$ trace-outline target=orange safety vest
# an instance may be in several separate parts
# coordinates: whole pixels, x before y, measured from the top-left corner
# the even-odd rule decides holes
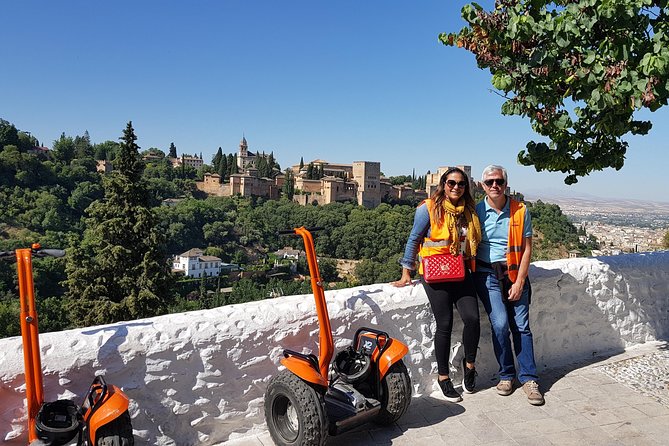
[[[525,204],[510,198],[510,214],[508,238],[507,251],[506,257],[508,270],[508,275],[510,280],[515,283],[517,278],[523,251],[523,233],[525,214]]]
[[[443,222],[439,223],[434,220],[434,215],[433,210],[436,203],[431,199],[427,199],[423,201],[426,204],[430,220],[430,237],[425,237],[423,242],[420,247],[419,252],[419,257],[422,258],[432,255],[439,254],[446,254],[450,253],[450,244],[454,242],[449,239],[450,235],[448,229],[443,224]],[[475,259],[471,259],[469,266],[471,271],[475,271]],[[422,266],[422,262],[419,262],[418,269],[418,273],[423,275]],[[459,239],[455,243],[460,243]]]

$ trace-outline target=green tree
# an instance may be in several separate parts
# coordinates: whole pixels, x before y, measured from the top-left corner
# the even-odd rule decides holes
[[[18,132],[15,126],[4,119],[0,119],[0,150],[2,150],[4,146],[8,145],[12,145],[18,148],[19,144],[19,139]]]
[[[664,236],[663,241],[663,246],[665,249],[669,249],[669,231],[667,231]]]
[[[53,146],[51,153],[54,159],[61,162],[65,164],[69,164],[76,156],[76,149],[75,142],[73,138],[65,135],[63,132],[58,140],[54,141]]]
[[[90,140],[90,137],[88,131],[85,131],[83,136],[76,136],[73,141],[74,147],[74,158],[79,159],[89,159],[93,157],[95,152]]]
[[[25,132],[19,131],[18,134],[18,146],[22,152],[26,152],[32,148],[40,145],[36,138],[29,134]]]
[[[234,164],[236,170],[236,156],[233,156],[233,154],[228,154],[227,157],[226,178],[229,178],[230,175],[237,172],[233,172],[233,166]]]
[[[266,157],[263,152],[263,154],[262,155],[258,155],[255,160],[255,166],[258,171],[258,176],[261,178],[265,177],[269,177],[269,174],[267,161]]]
[[[120,151],[115,161],[116,170],[103,179],[104,198],[93,202],[86,211],[89,215],[82,241],[72,249],[66,265],[68,290],[70,319],[81,325],[97,324],[156,315],[164,311],[169,288],[169,270],[163,250],[163,236],[157,225],[157,219],[148,204],[149,198],[142,176],[144,165],[139,158],[139,149],[131,122],[129,122],[121,139]]]
[[[218,150],[212,160],[212,166],[215,172],[218,172],[220,168],[220,164],[222,159],[223,159],[222,148],[220,147],[219,146]]]
[[[275,175],[274,171],[275,172],[280,172],[281,170],[280,166],[276,161],[272,150],[268,156],[269,176],[270,177],[274,177]]]
[[[318,262],[320,277],[326,282],[333,282],[338,280],[338,275],[336,261],[333,259],[325,258],[321,258]]]
[[[227,179],[229,174],[228,172],[228,168],[227,157],[223,154],[220,159],[217,171],[221,179],[221,182],[223,182]]]
[[[173,142],[171,142],[168,151],[168,157],[171,158],[177,158],[177,149]]]
[[[629,0],[607,1],[585,0],[497,0],[491,12],[474,3],[462,7],[462,17],[469,24],[458,33],[442,33],[439,37],[442,43],[465,48],[475,55],[479,68],[489,69],[492,75],[492,84],[506,99],[501,110],[503,115],[519,115],[529,119],[535,132],[550,139],[550,143],[530,141],[518,156],[519,162],[537,169],[567,173],[565,183],[572,184],[591,172],[610,167],[620,170],[623,166],[628,143],[622,139],[626,134],[644,135],[651,129],[652,123],[635,119],[634,114],[643,108],[654,111],[667,104],[669,92],[669,8],[667,0]]]
[[[284,182],[282,188],[282,192],[288,199],[292,201],[294,195],[295,189],[295,181],[293,173],[291,169],[287,168],[285,171],[285,175]]]
[[[230,168],[230,174],[235,174],[239,173],[238,161],[237,154],[234,154],[234,156],[232,156],[232,162],[230,159],[228,160]]]
[[[120,149],[119,143],[115,141],[107,141],[93,145],[94,160],[113,160],[116,156]]]

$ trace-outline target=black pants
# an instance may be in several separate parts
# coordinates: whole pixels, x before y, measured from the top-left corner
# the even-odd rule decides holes
[[[447,282],[432,284],[428,284],[422,281],[436,321],[436,330],[434,345],[438,368],[438,374],[443,375],[449,375],[449,359],[451,343],[451,336],[453,321],[453,306],[457,308],[464,325],[463,332],[463,342],[466,362],[475,363],[480,334],[480,327],[478,301],[476,296],[474,283],[471,275],[468,271],[463,282]]]

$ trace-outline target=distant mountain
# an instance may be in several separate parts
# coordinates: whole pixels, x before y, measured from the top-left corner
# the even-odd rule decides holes
[[[645,200],[619,199],[605,198],[587,194],[579,194],[579,196],[571,196],[564,192],[557,192],[534,194],[525,194],[525,199],[532,202],[538,200],[559,205],[564,210],[570,209],[593,210],[604,212],[608,211],[624,213],[629,212],[645,212],[657,214],[669,214],[669,202],[660,202]]]

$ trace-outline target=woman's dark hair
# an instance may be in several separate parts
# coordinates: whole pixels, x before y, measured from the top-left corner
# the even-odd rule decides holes
[[[465,201],[465,206],[474,212],[475,208],[475,202],[471,194],[470,187],[470,182],[466,173],[461,169],[457,167],[452,167],[447,170],[440,178],[438,186],[434,193],[432,194],[431,199],[435,202],[434,213],[435,221],[439,222],[443,221],[444,213],[443,202],[448,199],[445,190],[445,185],[448,175],[454,173],[458,173],[462,175],[466,183],[464,192],[462,197]]]

